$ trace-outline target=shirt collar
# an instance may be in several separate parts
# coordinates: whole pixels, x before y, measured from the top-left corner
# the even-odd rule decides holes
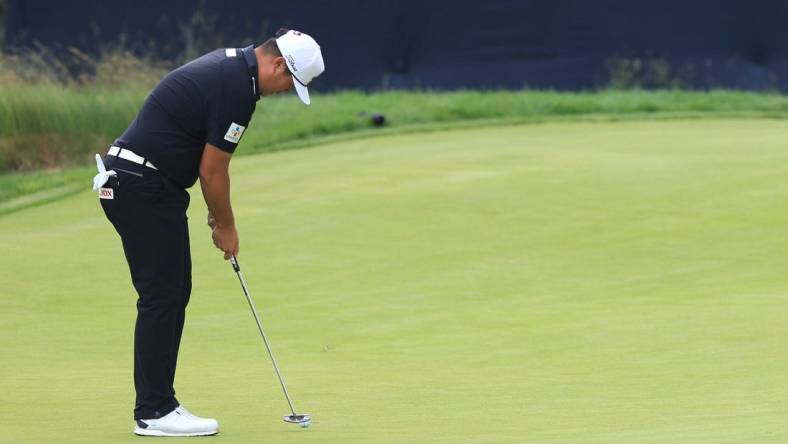
[[[260,99],[260,93],[258,85],[258,67],[253,45],[249,45],[251,46],[246,47],[241,50],[245,61],[247,65],[250,78],[252,93],[254,96],[256,101]]]

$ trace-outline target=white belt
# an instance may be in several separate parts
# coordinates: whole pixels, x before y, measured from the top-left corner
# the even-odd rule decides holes
[[[108,152],[108,155],[115,156],[153,169],[158,170],[152,163],[141,156],[137,155],[133,151],[115,146],[111,146]]]

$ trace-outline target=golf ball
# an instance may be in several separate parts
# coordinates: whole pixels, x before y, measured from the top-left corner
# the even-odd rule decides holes
[[[311,420],[310,420],[303,422],[299,423],[299,426],[302,428],[308,428],[310,426],[311,422]]]

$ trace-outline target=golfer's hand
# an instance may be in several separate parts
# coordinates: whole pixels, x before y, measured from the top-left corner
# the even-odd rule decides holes
[[[234,225],[227,227],[214,227],[212,234],[212,238],[215,246],[224,252],[224,256],[225,260],[229,260],[232,255],[238,255],[239,249],[239,240],[237,231]]]

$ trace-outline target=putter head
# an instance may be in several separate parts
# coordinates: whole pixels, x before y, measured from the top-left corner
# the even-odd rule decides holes
[[[282,420],[288,423],[292,423],[301,425],[303,424],[307,424],[311,422],[311,416],[308,414],[297,414],[295,415],[284,415]]]

